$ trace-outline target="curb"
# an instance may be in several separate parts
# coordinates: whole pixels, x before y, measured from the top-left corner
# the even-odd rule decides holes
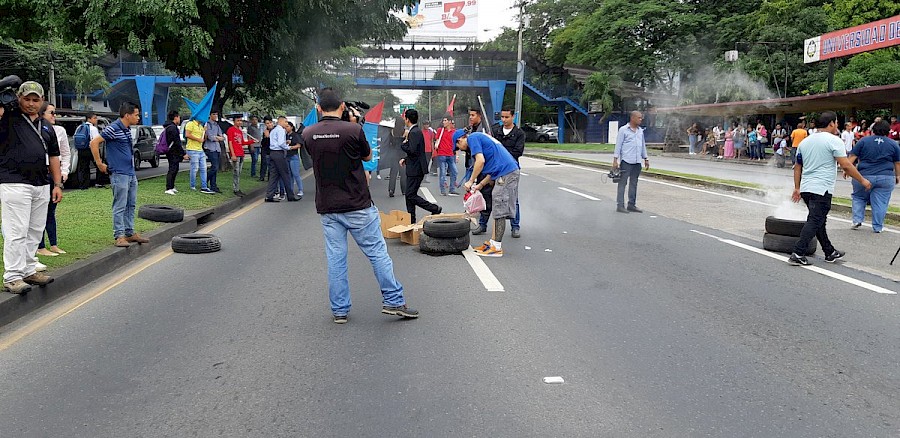
[[[767,193],[763,190],[722,183],[708,181],[687,177],[668,175],[653,173],[652,170],[642,174],[653,178],[708,188],[753,195],[761,197],[765,197]],[[570,164],[574,164],[594,168],[608,170],[612,168],[610,164],[540,153],[525,153],[524,155],[528,157]],[[832,211],[851,214],[852,208],[847,205],[832,203]],[[900,214],[896,213],[888,212],[885,219],[900,222]]]
[[[137,244],[127,248],[111,247],[99,253],[52,272],[55,281],[46,287],[35,287],[28,293],[19,295],[11,294],[4,291],[0,293],[0,328],[94,281],[99,278],[135,261],[160,247],[170,245],[171,238],[177,235],[194,232],[203,224],[216,219],[242,207],[265,193],[266,187],[260,187],[247,194],[245,197],[232,199],[218,206],[198,211],[191,215],[186,215],[183,222],[165,225],[145,235],[152,241],[148,244]]]

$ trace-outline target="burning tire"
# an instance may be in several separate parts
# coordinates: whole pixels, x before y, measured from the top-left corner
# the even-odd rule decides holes
[[[765,233],[763,239],[763,247],[765,250],[789,254],[793,252],[794,247],[799,239],[799,237],[781,235],[769,233]],[[811,255],[815,253],[817,249],[817,243],[816,239],[812,239],[809,244],[807,250],[807,254],[801,254],[804,255]]]
[[[777,218],[773,216],[767,216],[765,223],[765,231],[768,233],[784,236],[795,237],[799,237],[803,227],[805,225],[805,221],[801,221]]]

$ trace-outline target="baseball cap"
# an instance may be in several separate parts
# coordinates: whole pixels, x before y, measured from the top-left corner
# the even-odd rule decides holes
[[[36,94],[43,99],[44,95],[44,90],[42,86],[38,83],[33,81],[28,81],[21,84],[17,92],[17,96],[25,96],[31,94]]]
[[[452,144],[455,145],[457,144],[458,140],[466,134],[464,129],[458,129],[453,133],[452,138]]]

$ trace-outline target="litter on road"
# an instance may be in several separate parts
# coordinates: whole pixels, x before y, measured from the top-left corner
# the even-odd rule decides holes
[[[552,376],[550,377],[545,377],[542,379],[543,383],[548,384],[560,384],[564,383],[564,379],[560,376]]]

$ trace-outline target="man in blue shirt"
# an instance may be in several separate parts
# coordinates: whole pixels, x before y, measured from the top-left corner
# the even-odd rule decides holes
[[[204,151],[210,164],[210,168],[207,172],[207,187],[211,190],[217,193],[222,193],[217,184],[217,175],[220,165],[222,148],[220,144],[225,138],[218,122],[218,111],[213,110],[210,114],[210,116],[205,126],[205,132],[203,146]]]
[[[129,247],[131,243],[147,243],[150,241],[134,231],[134,214],[136,203],[138,181],[135,174],[133,156],[133,142],[129,126],[140,123],[140,107],[132,102],[123,102],[119,110],[120,118],[106,127],[99,136],[91,141],[90,147],[99,171],[104,174],[109,174],[113,195],[113,222],[115,243],[116,247]],[[99,150],[100,144],[105,142],[106,164],[100,158]]]
[[[289,164],[287,160],[287,152],[290,148],[287,142],[287,135],[285,127],[287,126],[288,122],[285,116],[278,116],[277,125],[272,129],[269,135],[269,146],[270,150],[269,154],[271,167],[270,170],[270,178],[266,196],[265,202],[276,202],[275,195],[279,188],[280,183],[285,188],[291,187]],[[293,190],[287,190],[286,196],[289,202],[295,202],[301,200],[293,194]]]
[[[507,219],[515,218],[518,195],[519,165],[506,148],[497,140],[481,132],[474,132],[467,134],[462,128],[453,133],[453,141],[461,151],[469,151],[474,159],[473,171],[464,185],[467,191],[480,190],[487,184],[494,184],[492,200],[492,215],[494,219],[493,238],[475,250],[476,255],[488,257],[499,257],[503,256],[502,243]],[[478,175],[484,176],[476,185],[475,181]]]
[[[649,163],[643,129],[639,126],[644,116],[638,111],[632,111],[630,115],[630,123],[620,128],[617,137],[612,168],[621,170],[621,177],[618,184],[617,199],[617,212],[624,213],[643,213],[636,205],[637,184],[641,171],[641,160],[643,160],[645,169],[649,169]],[[626,185],[629,186],[627,209],[624,202],[624,197]]]

